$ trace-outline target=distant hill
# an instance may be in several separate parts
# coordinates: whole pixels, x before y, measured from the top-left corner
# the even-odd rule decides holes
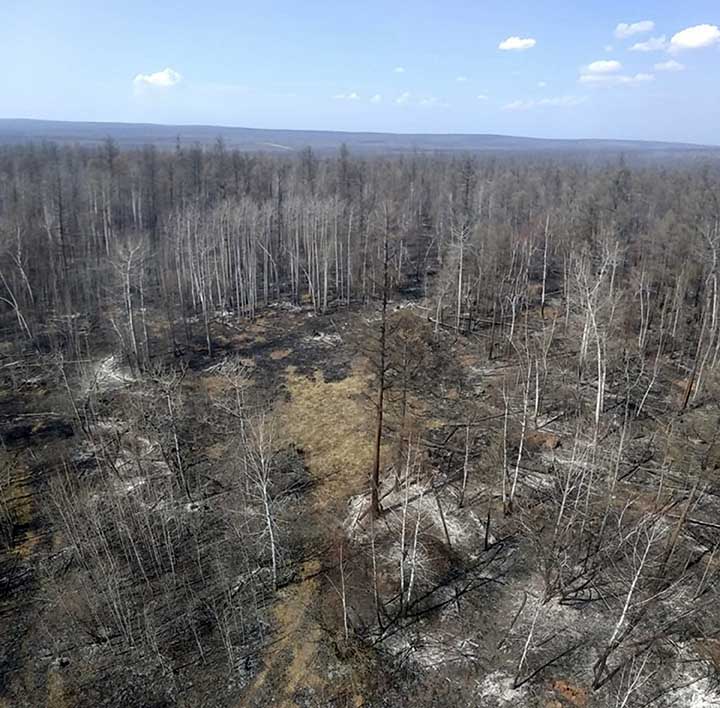
[[[486,134],[414,134],[260,129],[236,127],[194,125],[169,125],[130,123],[52,121],[24,119],[0,119],[0,145],[13,145],[44,141],[50,141],[64,144],[97,145],[110,135],[121,148],[135,148],[150,144],[165,149],[174,148],[178,140],[184,145],[211,145],[220,137],[228,147],[248,151],[278,153],[291,153],[309,146],[318,153],[334,152],[344,143],[353,153],[378,154],[422,152],[431,153],[473,153],[506,154],[539,153],[555,156],[612,156],[622,154],[651,160],[680,158],[691,159],[720,159],[720,146],[627,140],[563,139],[544,139]]]

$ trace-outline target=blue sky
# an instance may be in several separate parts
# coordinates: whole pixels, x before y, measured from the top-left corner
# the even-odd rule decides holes
[[[720,1],[585,0],[436,0],[344,2],[340,0],[275,1],[214,0],[179,2],[164,0],[0,0],[0,117],[237,125],[254,127],[419,132],[485,132],[550,137],[642,138],[720,143]]]

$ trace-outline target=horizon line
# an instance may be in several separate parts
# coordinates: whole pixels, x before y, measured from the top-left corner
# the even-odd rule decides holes
[[[409,137],[487,137],[520,139],[556,142],[638,143],[678,145],[696,148],[720,148],[720,143],[701,143],[683,140],[632,138],[552,137],[525,135],[506,133],[462,132],[402,132],[386,130],[348,130],[317,128],[270,128],[207,123],[174,123],[116,120],[77,120],[24,117],[0,117],[0,122],[19,122],[109,126],[148,126],[160,128],[193,128],[227,130],[242,130],[262,132],[276,132],[351,135],[367,135]]]

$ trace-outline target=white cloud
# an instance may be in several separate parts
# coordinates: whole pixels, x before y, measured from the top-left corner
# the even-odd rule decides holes
[[[666,35],[661,35],[663,36],[651,38],[644,42],[637,43],[630,47],[630,51],[643,52],[664,51],[668,46]]]
[[[360,95],[353,91],[348,93],[340,93],[335,95],[334,98],[340,100],[355,101],[360,100]]]
[[[405,73],[405,68],[402,66],[398,66],[393,69],[394,74],[395,73],[396,73],[400,74]]]
[[[490,98],[485,94],[480,94],[477,96],[477,100],[482,101],[486,101]]]
[[[583,71],[583,73],[594,74],[609,74],[617,72],[622,69],[622,64],[616,60],[598,60],[589,64]]]
[[[565,108],[578,106],[586,101],[586,97],[570,96],[561,96],[557,97],[550,97],[541,99],[517,100],[503,106],[503,110],[512,111],[520,111],[546,107]]]
[[[575,106],[584,103],[587,99],[586,97],[566,96],[561,97],[543,99],[539,101],[539,105],[556,106]]]
[[[536,84],[539,88],[543,88],[547,87],[547,82],[545,81],[540,81]]]
[[[516,36],[511,36],[501,42],[498,46],[499,50],[510,51],[522,51],[530,49],[536,46],[537,42],[534,38],[523,38]]]
[[[636,85],[649,82],[654,80],[654,75],[646,73],[638,73],[634,75],[608,74],[592,74],[582,73],[579,78],[580,83],[591,85],[604,86],[629,85]]]
[[[720,29],[717,25],[703,24],[687,28],[677,33],[670,39],[670,51],[678,51],[708,47],[720,43]]]
[[[620,39],[625,39],[634,35],[653,31],[655,27],[655,23],[651,20],[646,20],[633,23],[622,23],[618,24],[615,30],[615,36]]]
[[[395,103],[399,105],[403,105],[408,103],[411,97],[411,96],[410,92],[404,92],[398,96],[395,100]]]
[[[681,63],[671,59],[667,61],[655,64],[653,68],[657,71],[672,72],[676,72],[683,71],[686,67]]]
[[[614,46],[609,44],[608,44],[604,46],[604,48],[605,52],[610,53],[614,51]]]
[[[382,102],[382,95],[380,94],[375,94],[370,98],[370,102],[374,104],[378,104]]]
[[[448,108],[450,104],[434,96],[428,96],[420,99],[418,106],[429,108],[433,107]]]
[[[171,87],[178,84],[182,80],[182,76],[176,71],[168,67],[160,71],[149,74],[137,74],[132,82],[138,87],[147,86],[162,88]]]
[[[455,81],[459,83],[464,83],[468,81],[468,80],[467,76],[461,75],[456,77]]]

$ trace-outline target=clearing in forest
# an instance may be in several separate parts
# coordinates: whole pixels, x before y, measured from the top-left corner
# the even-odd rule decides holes
[[[371,428],[372,411],[365,396],[368,383],[367,375],[355,366],[350,376],[340,381],[326,383],[321,372],[315,372],[314,378],[303,377],[291,366],[286,371],[289,400],[280,404],[277,413],[285,441],[304,452],[305,461],[314,484],[309,495],[305,525],[314,530],[313,548],[307,548],[300,572],[301,581],[292,584],[280,592],[273,611],[276,639],[265,656],[265,665],[245,694],[243,705],[262,705],[264,690],[274,706],[294,706],[296,695],[310,693],[315,701],[332,699],[344,694],[355,705],[363,705],[360,690],[362,679],[347,666],[340,665],[337,656],[328,652],[327,629],[321,625],[321,611],[327,604],[340,602],[336,590],[322,573],[324,555],[342,539],[341,522],[348,499],[362,491],[366,484],[373,457]],[[329,666],[336,666],[341,679],[328,680]]]

